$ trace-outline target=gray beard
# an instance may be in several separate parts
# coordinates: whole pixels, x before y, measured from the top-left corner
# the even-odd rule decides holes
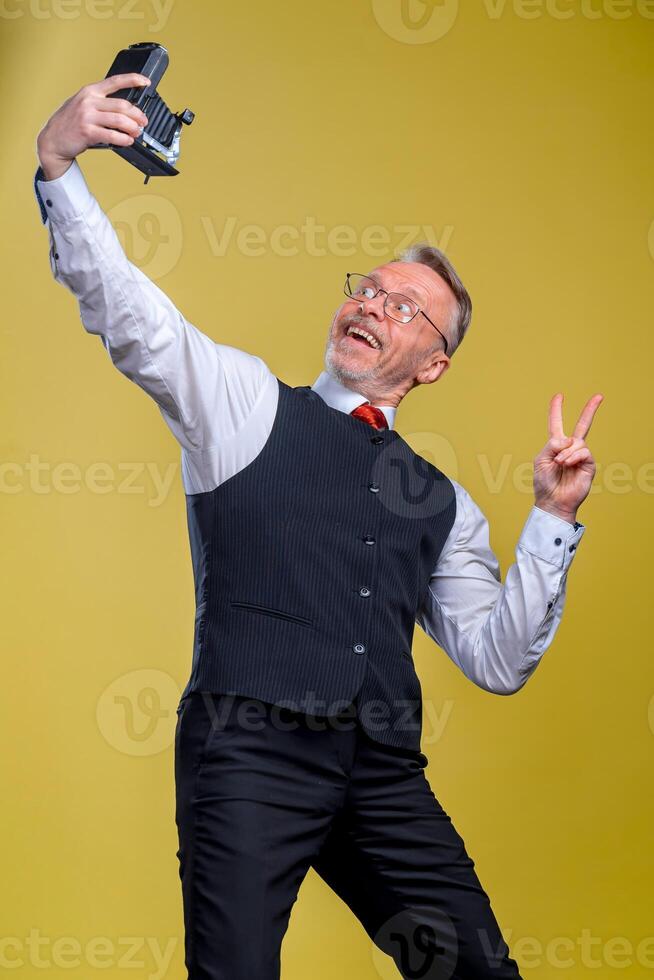
[[[334,351],[334,341],[330,338],[327,343],[324,360],[326,370],[340,382],[347,387],[364,382],[376,382],[381,376],[378,366],[374,365],[369,368],[356,370],[345,367],[335,362]],[[391,372],[383,374],[384,389],[404,383],[408,377],[412,376],[421,361],[421,354],[416,354],[411,363],[405,363]]]
[[[336,359],[333,355],[333,343],[329,342],[325,354],[325,366],[327,371],[343,384],[347,386],[348,382],[353,383],[373,381],[377,378],[377,371],[375,365],[367,369],[354,370],[344,367],[340,363],[335,363]]]

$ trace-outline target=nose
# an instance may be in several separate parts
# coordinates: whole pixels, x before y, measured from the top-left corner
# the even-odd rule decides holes
[[[384,307],[385,293],[379,292],[373,299],[364,299],[360,304],[361,311],[364,315],[373,316],[379,321],[383,321],[385,317]]]

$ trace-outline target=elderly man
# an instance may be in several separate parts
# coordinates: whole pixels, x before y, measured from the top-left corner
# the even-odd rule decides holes
[[[153,397],[181,448],[196,596],[192,671],[179,703],[175,741],[176,807],[188,974],[195,980],[271,980],[280,976],[280,950],[298,888],[311,866],[348,905],[378,948],[390,955],[403,977],[513,978],[519,975],[463,841],[429,787],[420,745],[422,699],[410,649],[416,621],[474,683],[497,695],[517,692],[534,672],[561,619],[568,571],[585,528],[575,518],[596,469],[585,439],[602,394],[589,399],[570,438],[563,433],[560,393],[550,400],[549,439],[535,460],[534,499],[504,585],[482,513],[462,486],[413,451],[394,428],[396,409],[412,387],[436,382],[448,368],[470,322],[471,299],[451,264],[439,250],[423,245],[364,274],[347,273],[344,300],[332,318],[323,371],[312,386],[289,387],[257,356],[214,341],[190,324],[161,290],[127,259],[105,214],[87,186],[75,157],[98,141],[128,146],[147,121],[139,109],[110,93],[149,80],[125,74],[85,86],[54,113],[38,135],[35,190],[50,237],[52,275],[75,294],[86,331],[98,335],[116,367]]]

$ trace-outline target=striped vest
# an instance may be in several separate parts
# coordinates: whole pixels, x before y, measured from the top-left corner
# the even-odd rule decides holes
[[[376,430],[365,422],[328,406],[310,387],[291,387],[279,380],[279,401],[271,433],[263,449],[249,465],[212,491],[187,495],[187,514],[195,583],[196,611],[192,671],[182,697],[197,690],[240,695],[318,715],[334,715],[353,703],[360,724],[374,740],[397,747],[419,750],[422,717],[421,690],[411,653],[414,624],[432,572],[455,518],[456,500],[453,484],[440,470],[415,453],[395,430]]]

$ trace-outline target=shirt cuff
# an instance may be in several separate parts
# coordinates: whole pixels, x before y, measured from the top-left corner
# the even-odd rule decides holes
[[[67,171],[58,178],[51,180],[46,180],[42,167],[38,167],[34,179],[34,190],[40,208],[43,224],[49,217],[53,223],[64,222],[81,215],[87,210],[94,199],[87,185],[77,161],[73,160]]]
[[[518,545],[529,553],[565,570],[572,562],[578,545],[586,529],[584,525],[578,522],[572,524],[534,505],[525,524]]]

